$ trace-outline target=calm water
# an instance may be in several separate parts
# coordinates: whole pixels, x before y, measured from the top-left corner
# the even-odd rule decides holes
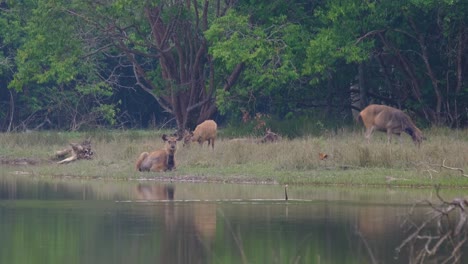
[[[149,181],[83,181],[68,179],[51,180],[24,175],[4,175],[0,174],[0,263],[48,263],[101,263],[282,263],[408,263],[408,258],[404,253],[395,258],[395,249],[405,237],[400,224],[410,209],[410,205],[419,199],[429,199],[435,194],[430,190],[402,190],[357,188],[327,188],[290,186],[288,190],[289,200],[284,201],[284,188],[280,186],[209,184],[171,184]],[[421,207],[421,213],[428,211]]]

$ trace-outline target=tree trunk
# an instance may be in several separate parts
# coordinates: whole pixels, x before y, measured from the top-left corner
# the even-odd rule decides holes
[[[431,80],[432,85],[435,93],[436,99],[435,120],[432,120],[438,125],[442,123],[442,119],[441,114],[442,110],[443,96],[439,87],[439,82],[436,77],[433,71],[429,61],[429,56],[426,45],[424,37],[418,30],[412,18],[408,18],[410,24],[416,34],[418,43],[420,47],[421,51],[421,56],[425,66],[428,75]]]
[[[367,82],[365,74],[365,64],[366,63],[362,62],[358,65],[358,76],[359,88],[360,94],[359,92],[360,98],[360,105],[361,109],[364,109],[368,104],[368,91]]]

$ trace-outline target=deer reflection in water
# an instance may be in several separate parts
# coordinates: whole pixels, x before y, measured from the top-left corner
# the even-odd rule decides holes
[[[164,205],[163,210],[152,210],[155,208],[149,208],[147,213],[156,214],[161,214],[164,219],[161,234],[160,261],[157,263],[205,263],[209,262],[212,241],[214,241],[216,234],[216,204],[203,202],[188,202],[178,203],[173,201],[175,198],[175,186],[167,184],[139,184],[136,188],[136,195],[137,199],[147,201],[167,201]]]
[[[164,200],[173,200],[174,198],[174,193],[175,189],[174,186],[170,185],[151,184],[139,184],[137,187],[137,196],[139,200],[157,201]]]

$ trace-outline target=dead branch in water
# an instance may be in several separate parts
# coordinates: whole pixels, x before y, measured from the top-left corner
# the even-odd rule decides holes
[[[431,207],[431,211],[427,218],[418,224],[411,221],[405,221],[405,225],[409,226],[410,233],[396,249],[397,255],[404,247],[409,250],[410,263],[424,263],[433,260],[437,260],[437,263],[460,263],[463,252],[463,248],[468,240],[468,215],[464,208],[468,205],[467,199],[455,198],[451,201],[447,201],[442,198],[439,192],[441,186],[436,186],[436,194],[441,203],[436,205],[429,201],[424,202]]]
[[[369,255],[370,261],[373,264],[378,263],[378,262],[375,257],[373,252],[369,243],[363,234],[359,231],[357,227],[356,228],[355,232],[358,237],[359,237],[363,244],[365,249],[366,249]]]
[[[56,151],[55,156],[58,159],[62,159],[56,163],[61,164],[65,164],[76,160],[83,159],[91,159],[94,154],[94,153],[91,148],[91,141],[88,139],[79,144],[75,143],[70,143],[70,147],[67,148],[62,150]]]
[[[285,200],[287,201],[288,199],[288,195],[287,190],[288,186],[287,183],[284,187]]]

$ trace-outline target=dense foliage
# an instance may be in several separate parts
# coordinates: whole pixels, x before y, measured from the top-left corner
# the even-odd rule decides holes
[[[53,0],[0,1],[0,131],[20,131],[30,129],[56,129],[75,130],[98,127],[138,127],[174,125],[180,129],[191,128],[205,119],[216,118],[221,121],[248,122],[260,113],[265,117],[281,120],[313,115],[319,118],[352,120],[352,110],[358,110],[370,103],[382,103],[402,108],[421,123],[454,127],[468,126],[468,86],[464,78],[468,71],[468,2],[460,0],[399,0],[369,1],[337,0],[311,1],[269,1],[245,0],[236,1],[180,0],[167,1],[107,0],[103,1]]]

